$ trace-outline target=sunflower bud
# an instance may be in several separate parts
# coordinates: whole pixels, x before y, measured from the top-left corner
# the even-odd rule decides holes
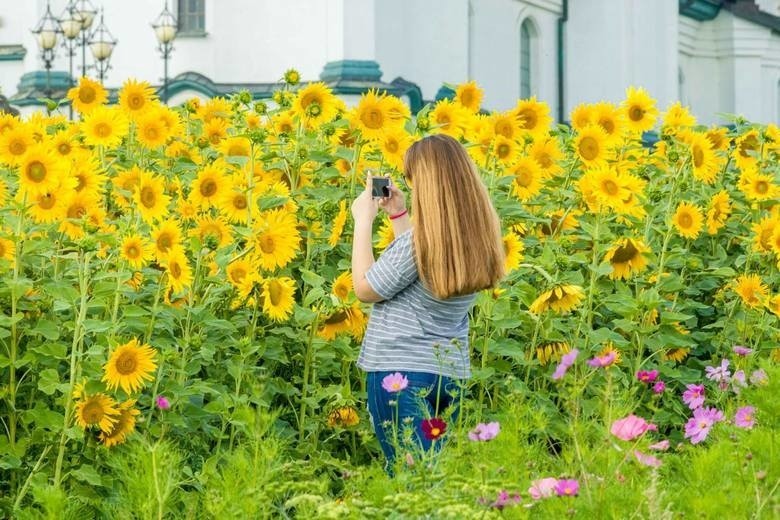
[[[250,93],[246,90],[242,90],[237,94],[237,98],[240,103],[247,105],[252,102],[252,97]]]
[[[202,338],[199,336],[192,336],[189,341],[190,345],[190,346],[195,347],[197,348],[202,346]]]
[[[254,107],[253,108],[256,113],[260,115],[263,115],[267,113],[267,106],[266,102],[258,101],[254,103]]]
[[[203,136],[198,137],[198,138],[196,143],[199,148],[206,148],[209,144],[209,142],[207,138]]]
[[[423,117],[419,117],[417,120],[417,128],[422,131],[426,131],[430,129],[430,122],[429,117],[425,116]]]
[[[284,82],[291,86],[297,85],[300,81],[300,75],[298,71],[294,69],[288,69],[284,74]]]

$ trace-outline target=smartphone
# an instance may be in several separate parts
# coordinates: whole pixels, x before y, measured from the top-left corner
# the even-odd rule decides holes
[[[377,198],[386,197],[390,197],[391,193],[389,189],[390,179],[389,177],[372,177],[372,197]]]

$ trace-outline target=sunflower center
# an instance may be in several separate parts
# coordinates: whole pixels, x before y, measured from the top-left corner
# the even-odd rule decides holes
[[[264,235],[259,238],[258,242],[260,247],[263,252],[267,254],[271,254],[275,251],[276,247],[275,246],[275,242],[273,237],[269,235]]]
[[[78,97],[81,102],[86,104],[91,103],[95,101],[97,95],[95,90],[92,86],[86,85],[79,89],[78,93]]]
[[[101,403],[95,400],[93,400],[86,403],[82,410],[82,416],[85,422],[89,424],[96,424],[100,422],[105,414],[104,409]]]
[[[128,98],[128,105],[131,109],[135,110],[139,110],[143,107],[145,103],[145,99],[142,95],[136,94],[131,94]]]
[[[537,154],[535,158],[540,165],[545,169],[549,168],[553,163],[552,159],[550,155],[546,153],[540,153],[542,154]]]
[[[326,319],[324,322],[325,325],[332,325],[340,323],[345,321],[349,317],[345,311],[337,311]]]
[[[233,207],[238,210],[244,210],[248,207],[248,202],[246,197],[243,193],[239,193],[234,196],[233,201]]]
[[[234,283],[241,283],[245,279],[247,275],[247,271],[242,267],[234,267],[231,271],[230,276]]]
[[[586,136],[581,139],[579,146],[579,152],[583,159],[588,160],[592,160],[599,156],[599,145],[598,141],[594,138],[590,136]]]
[[[522,187],[526,187],[530,186],[533,181],[533,175],[530,171],[526,170],[521,170],[516,172],[515,177],[515,181],[518,185]]]
[[[680,215],[678,220],[680,227],[685,228],[691,227],[693,223],[693,219],[691,215],[688,213],[684,213]]]
[[[635,105],[628,110],[628,115],[631,120],[635,122],[641,121],[643,119],[646,112],[641,106]]]
[[[182,274],[182,269],[178,262],[172,262],[169,267],[171,275],[176,279],[180,278]]]
[[[76,175],[77,185],[75,189],[76,192],[81,191],[86,187],[87,183],[86,175],[84,173],[80,173]]]
[[[612,263],[624,263],[633,260],[639,252],[632,240],[628,240],[625,244],[617,248],[612,258]]]
[[[160,251],[166,252],[173,246],[173,241],[171,235],[167,233],[162,233],[158,238],[156,242],[157,247]]]
[[[520,115],[522,119],[522,127],[527,130],[532,130],[537,126],[538,122],[538,118],[536,112],[529,109],[527,109],[520,112]]]
[[[349,291],[348,287],[344,284],[340,284],[335,287],[335,293],[339,298],[343,300],[344,299],[348,296],[349,292]]]
[[[140,199],[143,206],[147,208],[153,208],[157,202],[155,190],[147,185],[141,189],[140,195]]]
[[[140,251],[137,245],[135,244],[131,244],[127,246],[125,251],[128,258],[133,259],[137,259],[140,255]]]
[[[360,117],[361,120],[365,126],[369,128],[374,130],[379,129],[383,126],[384,118],[382,112],[379,108],[371,108],[373,109],[364,110]]]
[[[282,292],[282,288],[280,283],[275,280],[271,280],[268,285],[268,294],[271,304],[275,306],[279,304],[281,300]]]
[[[311,101],[309,105],[305,109],[306,115],[310,117],[315,118],[321,115],[322,111],[321,104],[316,101]]]
[[[614,181],[610,179],[605,179],[601,184],[603,192],[611,196],[616,196],[619,192],[619,188],[618,184]]]
[[[741,156],[746,158],[749,157],[749,152],[758,150],[758,143],[757,139],[754,135],[750,135],[741,142],[739,148],[739,152]]]
[[[396,140],[391,140],[385,143],[385,145],[386,149],[389,153],[394,154],[398,152],[399,148],[399,144]]]
[[[769,185],[767,181],[763,180],[760,180],[755,183],[755,191],[760,194],[764,194],[768,193],[769,189]]]
[[[503,159],[509,156],[511,149],[509,145],[505,143],[503,143],[498,146],[497,151],[497,156],[501,159]]]
[[[38,205],[41,209],[48,210],[54,207],[56,202],[56,198],[49,193],[42,195],[38,198]]]
[[[157,127],[155,126],[147,126],[144,131],[144,134],[147,139],[151,141],[159,139],[160,135],[160,133]]]
[[[703,165],[704,161],[704,155],[703,151],[700,146],[694,144],[693,149],[693,161],[695,168],[699,168]]]
[[[503,136],[507,138],[512,138],[513,134],[512,126],[509,122],[505,121],[500,121],[495,124],[494,129],[495,133]]]
[[[57,148],[58,152],[62,155],[69,155],[72,150],[70,143],[66,142],[62,142],[58,144]]]
[[[213,196],[217,191],[217,183],[211,179],[206,179],[200,186],[200,191],[201,195],[208,198]]]
[[[104,138],[110,136],[112,132],[111,127],[108,123],[104,122],[100,122],[95,125],[94,130],[95,134],[100,137]]]
[[[45,166],[42,162],[36,160],[31,162],[27,167],[27,178],[36,183],[40,183],[46,178],[47,174],[47,170]]]
[[[614,133],[615,129],[615,122],[611,119],[604,118],[604,119],[599,120],[599,125],[604,129],[606,133],[610,134],[610,135]]]
[[[74,219],[79,219],[83,217],[86,213],[86,208],[80,205],[73,205],[68,208],[67,213],[67,217]]]
[[[9,147],[10,153],[13,155],[23,155],[26,151],[27,146],[24,141],[16,139],[11,141]]]
[[[231,156],[249,156],[246,152],[245,147],[239,144],[234,144],[229,147],[228,151],[228,155]]]
[[[126,351],[119,355],[115,363],[116,370],[123,376],[134,374],[138,367],[138,359],[134,352],[130,351]]]

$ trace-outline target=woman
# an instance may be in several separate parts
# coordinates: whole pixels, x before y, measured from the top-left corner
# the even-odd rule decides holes
[[[441,416],[446,409],[452,421],[458,409],[456,380],[471,377],[468,341],[469,311],[478,291],[495,286],[504,274],[504,255],[499,219],[477,170],[462,145],[452,137],[434,134],[413,144],[405,155],[404,178],[412,189],[411,220],[403,193],[394,186],[390,186],[390,196],[378,200],[372,199],[370,176],[365,191],[351,204],[354,223],[352,270],[355,295],[362,301],[374,303],[357,365],[367,372],[368,407],[373,426],[387,460],[386,467],[391,474],[395,453],[390,424],[411,424],[421,447],[426,451],[443,430],[439,423],[433,436],[428,422],[426,432],[422,432],[423,420]],[[395,239],[375,263],[372,248],[372,224],[380,207],[387,212],[392,223]],[[408,387],[398,392],[382,380],[398,371],[408,380]]]

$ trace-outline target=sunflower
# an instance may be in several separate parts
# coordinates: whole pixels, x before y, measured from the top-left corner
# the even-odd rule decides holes
[[[455,103],[448,99],[440,99],[436,104],[429,114],[430,121],[432,126],[431,130],[436,133],[442,133],[458,139],[462,136],[467,120],[467,111],[460,105]]]
[[[65,162],[57,158],[48,147],[42,144],[35,144],[29,148],[28,152],[23,157],[19,166],[19,189],[31,198],[41,194],[49,193],[57,189],[67,174],[67,167]]]
[[[172,220],[165,220],[152,230],[152,239],[156,258],[160,261],[165,259],[173,250],[181,248],[181,238],[182,232],[177,222]]]
[[[277,135],[289,135],[293,133],[296,127],[292,114],[288,111],[284,111],[276,114],[271,118],[272,127]]]
[[[772,237],[777,226],[780,225],[780,220],[779,222],[776,216],[771,215],[763,218],[758,222],[752,225],[751,229],[754,233],[753,244],[753,248],[760,253],[772,251]]]
[[[337,106],[333,95],[330,89],[322,82],[315,82],[307,85],[298,91],[292,105],[291,112],[300,118],[310,127],[316,127],[324,123],[331,121],[337,114]]]
[[[538,102],[534,96],[529,99],[520,100],[512,111],[519,121],[520,129],[534,137],[541,137],[547,135],[553,118],[549,115],[549,107],[546,103]]]
[[[207,123],[215,119],[227,119],[231,117],[232,113],[231,105],[230,101],[222,97],[215,97],[210,99],[196,108],[196,117]]]
[[[340,302],[346,302],[353,289],[353,282],[351,273],[349,271],[345,271],[334,280],[332,288],[332,293]]]
[[[357,411],[352,406],[346,406],[344,407],[340,407],[333,410],[328,414],[327,425],[331,428],[339,427],[343,428],[347,428],[355,426],[359,423],[359,417]]]
[[[237,136],[232,136],[226,138],[219,143],[218,150],[226,157],[244,157],[249,158],[251,153],[251,143],[248,138]]]
[[[775,253],[776,257],[780,258],[780,226],[775,226],[770,239],[769,238],[769,242],[771,250]]]
[[[101,145],[108,148],[116,147],[128,133],[129,129],[129,123],[127,117],[117,107],[107,107],[101,106],[94,109],[89,113],[85,115],[81,124],[81,128],[84,135],[84,140],[87,145],[96,146]]]
[[[738,187],[745,195],[748,200],[757,202],[774,199],[778,193],[778,188],[774,183],[774,176],[770,174],[760,174],[754,167],[743,170],[738,182]]]
[[[538,163],[533,159],[529,157],[521,157],[507,172],[514,177],[512,183],[512,193],[521,201],[526,201],[538,194],[542,187],[542,183],[544,175],[542,170]]]
[[[523,258],[524,245],[519,236],[511,231],[503,236],[503,244],[505,256],[505,273],[508,274],[518,268]]]
[[[20,121],[19,117],[12,114],[3,112],[4,113],[0,113],[0,135],[1,135],[10,130],[17,127],[19,125]]]
[[[212,249],[225,247],[233,242],[233,238],[231,229],[224,218],[220,216],[214,217],[206,215],[196,219],[196,228],[190,232],[191,236],[198,237],[202,246]]]
[[[339,241],[345,225],[348,214],[347,215],[346,201],[342,199],[339,203],[339,210],[333,221],[333,224],[329,238],[328,243],[331,247],[335,247]]]
[[[534,351],[535,356],[539,362],[541,366],[545,366],[552,361],[559,361],[564,354],[568,353],[571,349],[568,343],[564,341],[551,341],[553,342],[548,342],[538,345]]]
[[[81,114],[86,114],[92,111],[96,107],[105,104],[108,98],[108,94],[104,87],[99,83],[83,75],[76,86],[68,90],[67,97],[71,102],[74,109]]]
[[[153,256],[152,250],[149,244],[138,234],[133,234],[125,237],[122,242],[120,249],[121,255],[133,269],[137,270],[142,268],[150,261]]]
[[[492,148],[492,155],[505,165],[513,164],[517,159],[519,155],[519,150],[515,141],[506,138],[498,134],[495,139]]]
[[[618,240],[605,254],[604,261],[609,261],[613,269],[610,275],[610,279],[621,279],[625,280],[631,277],[631,275],[641,272],[646,268],[647,264],[644,254],[651,250],[640,240],[626,237]]]
[[[507,111],[505,112],[497,112],[489,116],[487,129],[492,131],[492,135],[488,134],[491,137],[501,135],[508,139],[514,139],[519,138],[521,130],[521,122],[514,111]]]
[[[675,213],[672,218],[672,224],[677,230],[679,234],[685,238],[694,239],[699,235],[703,225],[703,218],[701,210],[695,205],[683,201],[678,206]]]
[[[76,136],[78,132],[78,127],[74,125],[59,131],[54,134],[51,139],[51,148],[60,158],[76,160],[79,157],[84,157],[83,148],[81,148]]]
[[[767,300],[766,307],[774,314],[780,318],[780,294],[776,294]],[[774,360],[780,362],[780,349],[775,349],[773,352],[774,356],[773,357]]]
[[[628,223],[624,217],[632,217],[638,220],[643,220],[646,216],[646,212],[642,202],[646,181],[634,175],[626,173],[622,173],[618,176],[627,195],[616,209],[616,211],[621,217],[617,218],[619,222]]]
[[[295,215],[282,209],[275,209],[263,213],[255,227],[253,240],[256,259],[263,268],[270,271],[286,266],[297,254],[300,238]]]
[[[528,150],[528,156],[536,161],[541,168],[546,177],[552,177],[564,171],[560,163],[564,156],[556,139],[552,137],[536,138]]]
[[[110,430],[99,434],[98,438],[106,447],[110,447],[124,443],[128,435],[134,431],[136,422],[136,416],[140,415],[140,411],[134,407],[136,400],[132,399],[118,405],[118,411],[119,413],[114,424]]]
[[[729,194],[726,190],[722,190],[714,195],[711,200],[706,215],[707,234],[713,235],[717,233],[725,224],[732,211]]]
[[[143,170],[134,165],[131,169],[119,172],[112,181],[115,200],[119,206],[125,208],[129,206],[134,194],[135,190],[139,183]]]
[[[555,234],[557,235],[565,231],[575,230],[579,225],[577,218],[582,212],[578,210],[565,211],[562,208],[551,213],[549,218],[549,222],[542,223],[539,227],[539,233],[543,236],[551,236]]]
[[[674,134],[679,130],[695,126],[696,124],[696,120],[694,116],[690,114],[687,108],[682,106],[681,102],[677,101],[669,107],[664,115],[662,126],[662,130],[670,134]]]
[[[76,192],[65,200],[64,207],[64,215],[65,219],[60,223],[59,230],[65,233],[73,240],[81,239],[85,234],[84,226],[90,215],[94,215],[102,210],[99,200],[92,195],[84,192]]]
[[[372,90],[362,96],[357,105],[350,113],[349,120],[353,127],[359,130],[364,138],[368,140],[372,140],[380,138],[382,133],[387,127],[400,126],[404,123],[401,117],[390,112],[391,107],[385,94],[378,95],[376,91]]]
[[[728,129],[724,127],[717,127],[713,126],[708,129],[705,135],[710,142],[714,150],[720,151],[724,151],[728,149],[730,144],[730,139],[728,136]]]
[[[102,169],[98,159],[91,154],[75,159],[71,169],[70,176],[75,179],[75,191],[88,193],[96,197],[102,197],[108,177],[102,173]]]
[[[690,353],[690,349],[685,347],[672,347],[664,350],[662,354],[662,359],[666,361],[674,361],[678,363],[683,361]]]
[[[228,137],[228,122],[222,119],[217,118],[203,124],[202,138],[213,146],[219,146],[224,139]]]
[[[626,98],[622,103],[624,118],[628,127],[632,132],[639,133],[650,130],[654,127],[659,112],[655,106],[655,102],[647,93],[643,88],[628,87],[626,91]]]
[[[471,81],[457,85],[455,92],[455,100],[462,106],[473,113],[479,112],[480,107],[484,94],[483,90],[479,87],[475,81]]]
[[[6,238],[0,237],[0,259],[5,260],[12,263],[15,261],[15,255],[16,247],[14,242]]]
[[[136,119],[150,109],[153,104],[155,96],[153,88],[146,82],[139,82],[128,78],[123,84],[118,95],[119,105],[132,119]]]
[[[388,129],[378,138],[377,143],[379,149],[386,162],[399,171],[403,170],[404,156],[411,145],[413,140],[411,136],[402,128],[397,128],[393,127]]]
[[[751,130],[744,133],[736,139],[735,147],[732,155],[737,165],[740,170],[753,169],[757,166],[759,155],[761,152],[761,144],[759,140],[759,135],[757,130]]]
[[[562,314],[571,310],[579,304],[584,299],[585,295],[582,288],[576,285],[562,284],[556,286],[549,290],[544,292],[533,302],[529,308],[530,313],[540,314],[548,310],[552,310]]]
[[[262,122],[260,116],[252,113],[248,113],[245,117],[245,123],[247,128],[251,130],[256,130],[260,128]]]
[[[595,124],[595,117],[594,106],[590,104],[581,103],[575,107],[570,114],[571,127],[578,131],[592,124]]]
[[[170,135],[169,129],[159,115],[163,110],[149,110],[148,112],[138,117],[137,124],[137,138],[140,144],[148,149],[154,150],[165,145]]]
[[[226,191],[229,191],[230,184],[228,180],[218,168],[213,165],[209,165],[199,171],[196,178],[192,183],[189,197],[192,202],[202,208],[208,208],[216,205],[218,201]]]
[[[287,320],[293,309],[294,303],[295,281],[288,277],[282,277],[263,280],[263,311],[271,320],[279,322]]]
[[[116,402],[110,397],[102,393],[87,395],[82,395],[82,398],[77,401],[75,409],[75,418],[77,423],[81,428],[85,429],[92,426],[98,426],[102,432],[110,432],[118,418],[119,411],[116,406]]]
[[[153,372],[157,367],[155,360],[157,353],[153,348],[145,344],[140,344],[138,340],[134,338],[128,342],[119,346],[113,351],[104,367],[104,374],[101,381],[105,382],[108,389],[114,390],[120,387],[128,394],[136,392],[144,386],[144,380],[151,382],[154,378]]]
[[[13,166],[21,163],[22,159],[25,155],[30,147],[34,145],[35,141],[33,137],[32,128],[25,124],[20,124],[0,134],[0,161]]]
[[[229,263],[226,270],[228,280],[238,291],[240,297],[244,298],[248,297],[255,283],[260,280],[259,275],[252,263],[248,258],[240,258]]]
[[[163,262],[167,275],[168,288],[176,293],[182,292],[186,288],[190,286],[192,282],[192,271],[187,258],[182,248],[178,247],[169,251]]]
[[[250,212],[254,215],[256,206],[256,196],[253,195],[251,203],[248,191],[243,189],[237,189],[234,184],[233,189],[225,190],[217,201],[217,207],[228,219],[231,223],[247,224]]]
[[[574,143],[574,145],[577,155],[587,167],[597,166],[605,163],[608,157],[608,137],[605,131],[599,125],[590,125],[579,131]]]
[[[597,353],[597,357],[603,357],[613,353],[614,357],[612,363],[607,366],[617,365],[621,363],[622,357],[620,350],[615,347],[613,343],[610,341],[605,344],[605,346]]]
[[[593,108],[592,118],[594,123],[603,129],[610,143],[615,143],[621,139],[623,131],[623,123],[621,111],[611,103],[603,102],[599,102]]]
[[[178,112],[166,106],[160,106],[156,108],[155,112],[160,121],[162,122],[166,129],[168,137],[180,136],[183,131],[183,127],[181,118]]]
[[[735,282],[735,291],[740,297],[744,305],[751,308],[755,308],[764,305],[767,299],[767,287],[762,281],[759,275],[752,274],[750,275],[741,275]]]
[[[687,139],[687,143],[690,148],[691,154],[693,173],[693,177],[708,184],[713,184],[719,169],[719,163],[711,144],[705,135],[697,133],[691,133]]]
[[[328,316],[325,320],[321,322],[321,326],[317,332],[318,336],[329,341],[333,340],[340,334],[348,334],[353,335],[353,326],[349,307],[342,309],[338,309]]]
[[[622,207],[624,202],[630,195],[623,181],[623,177],[619,175],[615,169],[606,165],[600,165],[594,169],[590,170],[583,175],[579,181],[579,186],[584,198],[588,204],[592,211],[602,211],[606,208],[617,210]]]
[[[169,213],[168,206],[170,201],[170,197],[164,193],[164,179],[149,172],[142,171],[133,198],[143,220],[148,223],[151,223],[165,219]]]

